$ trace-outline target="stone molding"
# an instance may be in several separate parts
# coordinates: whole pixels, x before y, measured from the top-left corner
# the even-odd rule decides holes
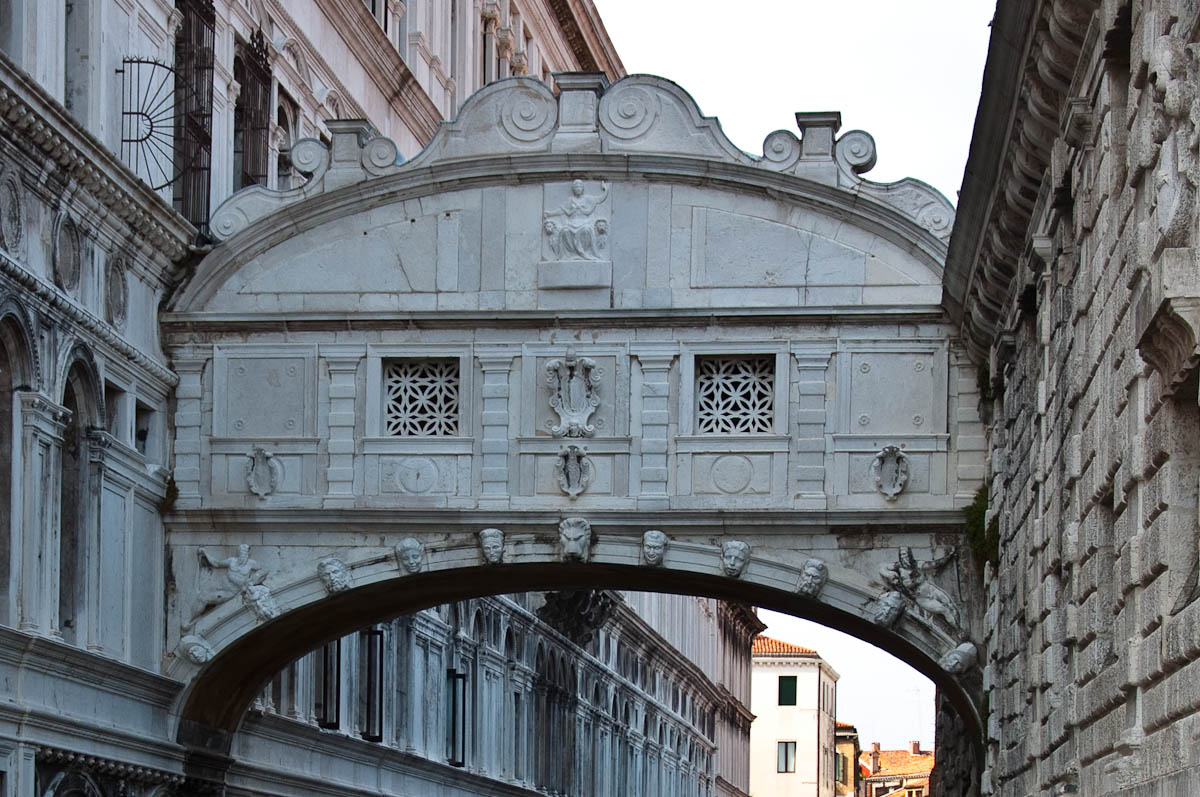
[[[115,156],[82,127],[38,84],[32,80],[5,55],[0,52],[0,114],[17,131],[76,180],[115,216],[123,220],[152,250],[161,251],[172,261],[179,261],[188,254],[187,244],[195,237],[196,231],[157,194],[152,191]]]
[[[874,183],[861,177],[875,162],[875,141],[864,131],[850,131],[834,140],[840,118],[835,114],[799,114],[804,140],[787,131],[775,131],[764,141],[764,155],[758,159],[741,151],[726,138],[715,118],[702,116],[694,100],[679,85],[655,76],[631,76],[605,88],[595,81],[569,80],[563,75],[563,89],[557,97],[539,80],[520,76],[492,83],[469,97],[455,120],[442,125],[423,151],[402,165],[394,141],[376,136],[366,122],[344,121],[330,128],[334,138],[331,149],[315,139],[300,140],[291,152],[297,167],[312,175],[303,187],[278,193],[256,185],[229,198],[212,214],[213,235],[226,241],[277,210],[342,187],[380,177],[401,178],[375,184],[389,192],[425,183],[436,191],[441,177],[458,186],[468,178],[499,174],[509,182],[514,171],[531,173],[529,179],[582,170],[626,177],[632,166],[651,167],[640,158],[664,157],[655,172],[713,178],[724,176],[712,169],[713,162],[750,169],[741,176],[760,184],[766,179],[796,193],[819,194],[858,214],[864,197],[893,211],[934,238],[939,257],[948,238],[955,211],[949,201],[929,185],[910,178],[891,183]],[[598,126],[579,125],[577,107],[596,107]],[[569,126],[570,152],[557,152],[554,144],[565,123]],[[599,101],[578,103],[580,96],[599,93]],[[804,180],[769,180],[768,173]],[[590,162],[579,160],[582,154],[596,157]],[[361,203],[361,187],[352,197]]]

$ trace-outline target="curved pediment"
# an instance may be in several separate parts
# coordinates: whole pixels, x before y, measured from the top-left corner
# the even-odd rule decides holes
[[[936,306],[941,298],[941,265],[954,210],[940,194],[916,180],[877,185],[860,177],[875,161],[874,142],[860,130],[837,137],[838,114],[797,114],[801,137],[779,130],[767,137],[761,158],[739,151],[680,87],[659,77],[632,76],[607,87],[601,75],[561,75],[557,97],[540,81],[519,77],[490,85],[469,98],[456,121],[444,123],[427,148],[403,163],[392,141],[372,136],[363,122],[331,122],[332,148],[309,140],[295,146],[292,158],[311,176],[304,186],[284,193],[254,187],[233,196],[213,215],[212,232],[226,241],[207,257],[171,303],[177,312],[502,311],[754,307]]]

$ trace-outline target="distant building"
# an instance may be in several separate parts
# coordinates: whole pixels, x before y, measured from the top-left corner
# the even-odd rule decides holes
[[[921,751],[919,742],[913,741],[906,750],[881,750],[878,742],[872,744],[871,749],[861,753],[859,759],[863,771],[861,797],[928,797],[931,773],[934,766],[935,756],[932,750]]]
[[[835,746],[834,783],[835,795],[853,797],[857,792],[859,766],[858,761],[861,752],[857,728],[852,724],[836,721],[835,730]]]
[[[751,709],[755,716],[750,735],[750,794],[754,797],[835,797],[835,729],[837,672],[813,650],[760,635],[755,639],[752,650]]]

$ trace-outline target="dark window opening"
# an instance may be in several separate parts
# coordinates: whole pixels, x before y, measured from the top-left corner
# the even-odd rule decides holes
[[[177,0],[176,6],[182,12],[183,22],[175,43],[175,156],[173,203],[176,211],[201,231],[202,236],[206,234],[210,199],[215,11],[212,0]]]
[[[234,79],[240,87],[234,111],[234,190],[257,184],[266,185],[268,171],[268,150],[270,119],[271,72],[264,35],[260,28],[252,34],[249,44],[238,46],[234,61]]]
[[[779,676],[778,681],[778,705],[785,706],[793,706],[797,705],[797,676]]]

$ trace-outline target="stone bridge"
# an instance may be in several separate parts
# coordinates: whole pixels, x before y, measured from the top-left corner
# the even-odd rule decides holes
[[[169,515],[168,674],[185,682],[177,738],[194,750],[193,772],[219,766],[248,703],[270,675],[325,640],[399,613],[476,595],[568,587],[676,591],[742,601],[811,618],[874,643],[926,673],[955,707],[963,738],[978,738],[982,681],[974,644],[983,637],[982,580],[963,537],[964,513],[984,475],[976,369],[964,356],[941,309],[941,274],[954,208],[920,181],[876,184],[860,176],[875,163],[875,142],[861,130],[840,134],[837,113],[796,114],[800,133],[770,133],[759,158],[739,151],[679,86],[640,75],[609,85],[599,75],[558,75],[558,95],[538,81],[518,77],[484,88],[410,161],[359,121],[330,122],[333,142],[303,141],[291,153],[308,182],[282,194],[255,187],[236,194],[212,218],[219,243],[171,298],[161,326],[179,382],[173,428],[176,496]]]

